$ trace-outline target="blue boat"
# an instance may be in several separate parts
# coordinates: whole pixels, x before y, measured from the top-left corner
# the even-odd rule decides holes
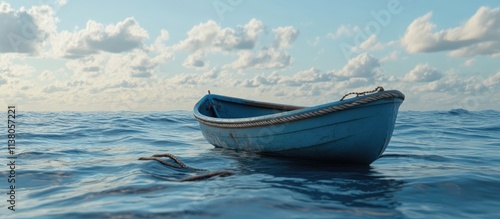
[[[380,157],[385,150],[392,135],[399,107],[405,98],[401,92],[396,90],[384,91],[383,87],[379,87],[370,94],[367,92],[346,94],[341,100],[312,107],[305,107],[256,101],[212,94],[205,95],[194,107],[194,116],[199,122],[201,130],[206,140],[211,144],[218,147],[275,155],[315,160],[325,162],[362,164],[368,165]],[[348,94],[358,94],[353,98],[343,100]]]

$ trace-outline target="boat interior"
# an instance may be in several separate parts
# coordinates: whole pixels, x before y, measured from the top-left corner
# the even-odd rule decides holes
[[[239,99],[228,99],[215,97],[211,97],[205,99],[204,103],[200,106],[199,111],[203,115],[216,118],[244,118],[260,116],[269,115],[293,110],[302,109],[303,107],[270,103],[251,101]]]

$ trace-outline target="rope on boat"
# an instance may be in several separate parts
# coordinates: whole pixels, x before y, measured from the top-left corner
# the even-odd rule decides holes
[[[377,87],[373,92],[378,91],[378,92],[374,94],[355,101],[327,107],[322,109],[318,109],[313,111],[307,112],[301,114],[266,120],[247,122],[218,121],[211,121],[200,118],[195,115],[195,118],[200,122],[211,126],[223,128],[241,128],[254,127],[279,124],[302,120],[327,114],[335,112],[342,111],[375,101],[384,99],[399,98],[404,100],[405,96],[401,92],[397,91],[387,91],[383,92],[383,87]],[[372,91],[366,92],[358,92],[364,94],[372,92]]]
[[[162,164],[167,166],[182,169],[186,169],[194,171],[207,171],[209,170],[190,167],[186,165],[177,157],[172,154],[166,153],[164,154],[157,154],[153,155],[150,157],[142,157],[137,160],[153,160],[157,161]],[[203,179],[207,179],[216,176],[220,176],[222,177],[231,175],[235,174],[231,171],[227,170],[222,170],[218,171],[213,171],[205,174],[197,175],[185,178],[180,180],[180,182],[193,181],[201,180]],[[176,163],[173,163],[160,159],[160,157],[167,157],[174,161]]]
[[[384,88],[381,86],[379,86],[373,90],[369,91],[359,92],[351,92],[346,94],[340,99],[341,101],[345,98],[350,95],[354,94],[358,95],[356,97],[360,96],[361,95],[365,95],[371,93],[379,92],[384,91]]]

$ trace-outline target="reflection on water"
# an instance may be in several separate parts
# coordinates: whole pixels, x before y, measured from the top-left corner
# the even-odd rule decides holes
[[[351,214],[367,214],[377,216],[394,216],[403,215],[396,208],[401,205],[394,196],[404,185],[404,181],[388,178],[372,167],[368,166],[341,166],[332,164],[312,163],[308,161],[293,160],[285,158],[267,156],[216,148],[212,151],[236,162],[236,169],[241,175],[254,176],[259,182],[279,191],[290,192],[287,200],[282,200],[281,207],[289,207],[296,203],[298,208],[307,204],[308,208],[315,206],[315,210]],[[269,177],[258,177],[263,174]]]

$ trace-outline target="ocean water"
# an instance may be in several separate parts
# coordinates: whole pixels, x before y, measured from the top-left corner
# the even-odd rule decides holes
[[[189,111],[152,112],[101,112],[89,113],[67,112],[40,113],[17,111],[16,126],[15,212],[8,209],[9,198],[7,138],[3,142],[1,156],[3,167],[1,174],[2,207],[0,218],[262,218],[500,218],[500,111],[471,111],[459,110],[423,112],[403,111],[399,113],[392,140],[382,157],[369,166],[344,166],[306,162],[215,148],[204,140],[197,122]],[[179,180],[197,174],[190,170],[168,167],[154,161],[142,161],[137,158],[161,153],[173,153],[189,166],[211,170],[232,170],[234,175],[190,182],[179,182]]]

